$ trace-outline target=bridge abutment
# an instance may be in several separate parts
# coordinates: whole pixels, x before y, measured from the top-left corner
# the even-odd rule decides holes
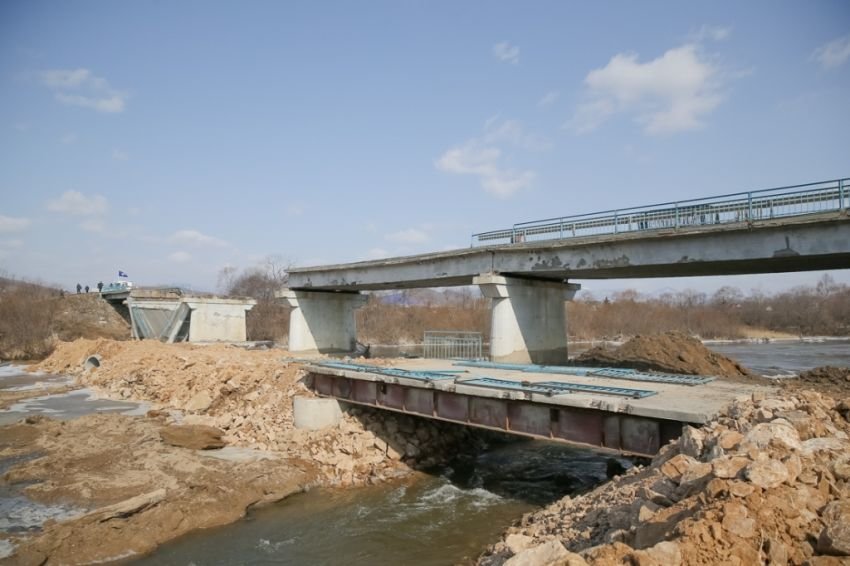
[[[490,348],[491,361],[505,363],[564,364],[568,361],[567,342],[567,322],[565,302],[571,300],[581,285],[557,282],[530,280],[483,273],[473,279],[473,283],[479,286],[484,296],[491,299],[492,305]]]
[[[292,309],[290,315],[289,352],[304,354],[318,353],[349,352],[353,350],[356,344],[356,329],[355,310],[366,303],[368,297],[359,293],[307,291],[284,289],[275,294],[279,303]]]

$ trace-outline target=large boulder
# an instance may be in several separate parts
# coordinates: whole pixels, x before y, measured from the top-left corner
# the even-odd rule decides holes
[[[819,553],[840,556],[850,556],[850,501],[833,501],[826,506],[822,514],[822,518],[825,525],[818,538],[817,547]]]
[[[214,427],[203,425],[171,425],[165,427],[160,430],[160,436],[165,443],[174,446],[182,447],[199,450],[203,450],[216,449],[224,447],[225,443],[222,439],[223,431]]]

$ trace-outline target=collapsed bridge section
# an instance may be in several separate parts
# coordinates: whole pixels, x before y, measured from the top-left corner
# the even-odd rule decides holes
[[[308,362],[312,389],[318,394],[351,403],[531,437],[603,449],[626,454],[653,456],[665,444],[680,435],[684,424],[704,424],[734,400],[748,398],[756,391],[770,389],[759,385],[681,376],[622,371],[607,374],[598,368],[583,368],[588,371],[561,372],[557,377],[539,366],[462,365],[443,360],[405,360],[392,367],[325,361]]]

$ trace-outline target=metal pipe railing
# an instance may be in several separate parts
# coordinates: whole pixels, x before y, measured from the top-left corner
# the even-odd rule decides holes
[[[617,209],[517,223],[510,228],[473,234],[471,238],[471,246],[483,243],[519,243],[531,240],[566,239],[571,237],[616,234],[638,231],[671,229],[676,231],[684,227],[745,222],[751,224],[763,220],[832,211],[843,211],[848,205],[847,189],[849,178],[840,179],[671,202],[646,206]]]

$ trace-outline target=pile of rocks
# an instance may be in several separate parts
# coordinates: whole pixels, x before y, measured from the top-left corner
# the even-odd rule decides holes
[[[35,369],[72,374],[85,385],[93,386],[110,397],[151,402],[160,409],[177,409],[180,413],[178,420],[182,425],[200,425],[221,430],[221,441],[228,444],[278,452],[290,458],[311,462],[317,471],[317,482],[323,485],[346,486],[373,482],[407,473],[414,467],[425,467],[453,454],[458,441],[466,442],[471,434],[463,427],[410,416],[355,408],[344,413],[340,426],[318,431],[298,430],[293,425],[293,397],[313,395],[303,384],[305,373],[298,364],[285,361],[286,352],[279,351],[252,351],[225,345],[164,344],[152,341],[118,342],[107,340],[80,340],[70,343],[61,343],[53,354]],[[99,357],[99,366],[86,369],[84,361],[95,354]],[[168,416],[170,412],[159,410],[155,414]]]
[[[699,429],[687,426],[681,438],[664,447],[649,466],[637,467],[591,492],[575,498],[568,497],[540,511],[528,514],[497,543],[479,558],[479,564],[636,564],[640,565],[787,564],[833,565],[850,563],[850,495],[850,404],[812,391],[802,391],[770,398],[757,398],[731,406],[726,414]]]

